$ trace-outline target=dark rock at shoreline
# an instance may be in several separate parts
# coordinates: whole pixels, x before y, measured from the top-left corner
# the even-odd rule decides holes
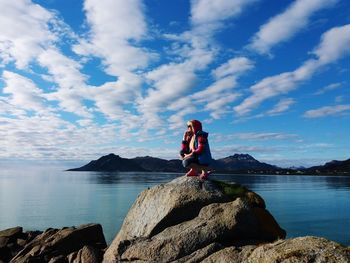
[[[23,249],[25,245],[31,241],[42,232],[38,231],[34,231],[24,232],[22,227],[13,227],[15,228],[11,228],[0,231],[0,262],[8,262],[19,252]]]
[[[56,229],[50,228],[43,232],[36,231],[23,233],[22,228],[19,227],[6,230],[0,232],[0,238],[7,238],[6,246],[0,248],[0,262],[22,263],[27,262],[65,262],[70,263],[89,262],[93,263],[101,262],[106,244],[101,225],[97,224],[89,224],[76,227],[67,227],[60,229]]]

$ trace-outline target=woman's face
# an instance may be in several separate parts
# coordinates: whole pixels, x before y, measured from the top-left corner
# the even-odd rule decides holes
[[[188,124],[187,127],[187,132],[192,133],[193,133],[193,128],[191,124]]]

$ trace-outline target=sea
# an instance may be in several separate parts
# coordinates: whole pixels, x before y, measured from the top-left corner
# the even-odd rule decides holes
[[[64,170],[69,167],[44,165],[23,167],[22,165],[0,167],[0,230],[17,226],[22,226],[25,231],[34,230],[39,230],[43,231],[48,228],[61,228],[67,226],[76,226],[88,223],[101,223],[107,243],[111,242],[118,232],[129,209],[141,191],[159,184],[168,182],[183,174],[171,173],[111,172],[69,172]],[[265,200],[267,208],[283,229],[287,230],[287,238],[302,236],[319,236],[350,246],[350,177],[342,176],[248,175],[228,175],[212,174],[213,179],[239,183],[256,192]]]

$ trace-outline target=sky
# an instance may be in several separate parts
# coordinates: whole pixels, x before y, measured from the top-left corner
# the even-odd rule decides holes
[[[76,160],[87,161],[112,152],[126,158],[141,156],[152,156],[167,159],[177,158],[183,133],[188,120],[197,119],[203,123],[203,129],[209,133],[209,141],[213,157],[217,159],[238,153],[249,154],[258,160],[284,167],[317,165],[333,160],[344,160],[350,157],[350,2],[346,0],[183,0],[18,0],[14,1],[0,0],[0,134],[0,161],[26,160],[33,161],[59,161]]]

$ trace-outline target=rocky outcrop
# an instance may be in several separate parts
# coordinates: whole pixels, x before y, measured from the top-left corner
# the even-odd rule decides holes
[[[0,239],[8,238],[12,240],[17,240],[17,244],[21,243],[21,247],[5,246],[8,250],[3,250],[4,247],[1,248],[1,255],[5,255],[7,257],[0,257],[0,262],[22,263],[27,262],[48,262],[53,263],[57,262],[78,263],[89,262],[93,263],[101,262],[106,244],[101,225],[97,224],[90,224],[77,227],[68,227],[60,229],[48,229],[44,232],[31,232],[23,233],[22,228],[15,228],[6,230],[0,232]],[[27,240],[22,238],[27,236]],[[7,252],[6,255],[2,252]],[[6,242],[10,245],[9,241]]]
[[[104,262],[132,261],[137,260],[151,262],[187,261],[191,258],[204,258],[221,248],[234,245],[239,246],[269,242],[285,237],[286,233],[279,226],[272,216],[265,208],[265,203],[260,196],[237,184],[229,184],[211,180],[203,181],[195,177],[180,177],[170,182],[144,191],[139,196],[130,210],[124,221],[122,228],[104,255]]]
[[[228,262],[243,262],[256,263],[267,262],[271,263],[284,262],[313,262],[336,263],[346,263],[350,262],[350,248],[320,237],[308,237],[302,237],[285,240],[280,240],[270,244],[266,244],[259,246],[229,247],[221,250],[205,258],[202,262],[205,263]]]

